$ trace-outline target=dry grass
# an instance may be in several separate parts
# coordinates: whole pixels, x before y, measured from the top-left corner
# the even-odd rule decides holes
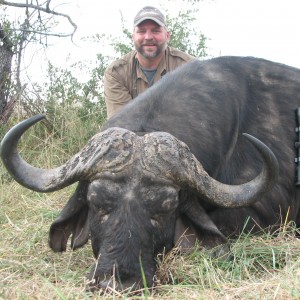
[[[15,182],[8,182],[1,186],[0,237],[1,244],[0,255],[0,299],[98,299],[131,298],[129,294],[109,293],[102,295],[88,293],[85,288],[86,276],[94,260],[90,244],[76,251],[68,251],[61,254],[54,253],[48,248],[47,239],[49,226],[65,203],[72,191],[73,187],[52,194],[38,194],[21,187]],[[160,285],[152,292],[146,290],[142,291],[140,296],[134,296],[133,299],[300,299],[300,259],[298,254],[300,249],[300,240],[294,237],[293,229],[288,229],[276,236],[272,236],[267,233],[261,236],[243,236],[232,244],[232,256],[230,260],[218,260],[210,258],[209,252],[194,252],[186,256],[179,255],[176,249],[165,256],[160,265],[157,275]]]

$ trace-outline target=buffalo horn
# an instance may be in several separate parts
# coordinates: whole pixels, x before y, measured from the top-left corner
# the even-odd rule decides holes
[[[193,190],[202,198],[218,206],[225,207],[239,207],[249,205],[260,199],[262,195],[270,190],[276,182],[278,177],[278,162],[272,151],[259,140],[248,134],[243,134],[255,147],[263,158],[263,166],[261,172],[251,181],[238,185],[229,185],[221,183],[209,176],[200,163],[185,144],[166,132],[153,132],[140,137],[128,130],[120,128],[110,128],[97,134],[76,154],[61,166],[50,170],[38,168],[30,165],[22,159],[17,148],[20,138],[25,131],[39,121],[43,119],[44,115],[37,115],[18,124],[8,131],[1,144],[0,153],[4,164],[15,180],[27,188],[40,192],[49,192],[58,190],[75,182],[83,180],[91,181],[104,172],[119,172],[137,164],[141,166],[143,170],[163,179],[169,179],[176,185]]]
[[[238,185],[230,185],[221,183],[208,175],[202,165],[190,151],[187,145],[170,135],[165,133],[157,133],[157,137],[149,135],[145,136],[146,152],[142,157],[147,157],[143,162],[146,168],[152,169],[156,176],[160,175],[169,179],[181,187],[193,190],[197,193],[199,197],[206,200],[215,205],[222,207],[238,207],[247,206],[259,200],[263,194],[267,192],[273,187],[277,180],[279,172],[278,162],[272,151],[263,142],[248,134],[243,134],[258,151],[261,155],[263,159],[262,170],[255,178],[248,182]]]
[[[50,192],[58,190],[80,180],[92,180],[98,174],[107,170],[116,172],[125,168],[132,163],[132,148],[136,148],[134,144],[137,139],[135,133],[119,128],[112,128],[97,134],[92,138],[88,142],[81,151],[76,154],[61,166],[51,169],[43,169],[32,166],[22,159],[18,151],[18,143],[23,133],[32,126],[43,119],[44,115],[36,115],[17,124],[7,132],[1,143],[0,150],[1,157],[5,166],[15,180],[22,185],[32,190],[40,192]]]

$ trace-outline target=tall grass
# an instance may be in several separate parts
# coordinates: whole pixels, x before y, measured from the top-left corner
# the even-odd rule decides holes
[[[158,260],[159,267],[156,275],[158,283],[157,287],[152,291],[148,289],[135,296],[124,293],[90,294],[85,287],[87,274],[94,261],[90,244],[75,251],[68,250],[60,254],[52,252],[48,246],[48,233],[49,227],[60,211],[73,191],[74,186],[49,194],[41,194],[25,189],[12,180],[1,163],[0,168],[1,179],[0,184],[0,299],[125,299],[129,298],[140,299],[300,299],[300,260],[299,256],[300,242],[297,238],[293,226],[283,228],[275,236],[268,233],[256,236],[242,235],[236,240],[232,241],[230,258],[224,260],[211,258],[210,251],[200,251],[196,249],[191,253],[182,255],[175,249]],[[47,168],[59,165],[78,150],[101,126],[101,121],[91,115],[88,122],[79,118],[77,113],[70,111],[64,120],[56,118],[52,132],[40,123],[31,129],[22,140],[20,147],[23,156],[34,165]],[[18,120],[14,115],[8,127]],[[2,135],[7,128],[1,128]]]

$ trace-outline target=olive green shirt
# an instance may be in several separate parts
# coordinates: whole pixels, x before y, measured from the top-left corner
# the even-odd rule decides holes
[[[108,118],[114,114],[123,106],[133,99],[139,94],[146,90],[150,86],[145,75],[142,70],[136,57],[137,51],[135,50],[126,55],[110,64],[110,65],[106,70],[104,74],[104,93]],[[155,76],[154,74],[153,83],[154,83],[161,79],[166,73],[175,69],[179,66],[195,58],[188,54],[173,48],[167,47],[165,54],[159,64]]]

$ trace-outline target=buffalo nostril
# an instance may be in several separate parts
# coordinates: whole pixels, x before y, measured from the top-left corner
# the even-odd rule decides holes
[[[103,280],[103,281],[92,279],[88,284],[88,290],[91,292],[95,292],[100,290],[105,293],[111,291],[112,289],[116,289],[116,286],[112,284],[112,281],[110,280]]]
[[[98,288],[103,290],[107,290],[107,289],[112,287],[112,282],[109,280],[104,280],[106,281],[102,281],[98,283]]]

